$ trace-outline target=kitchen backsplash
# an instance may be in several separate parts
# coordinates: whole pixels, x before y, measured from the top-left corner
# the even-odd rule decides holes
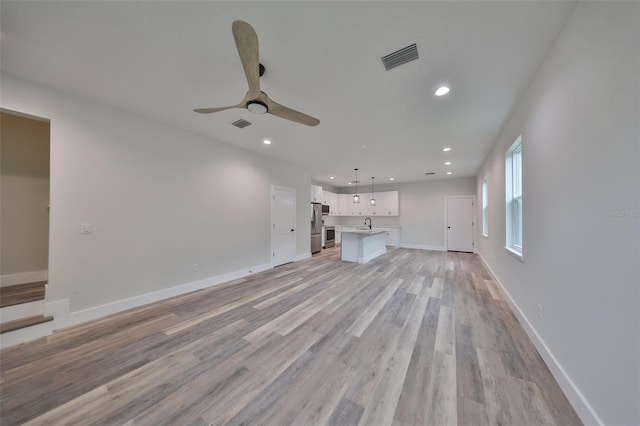
[[[343,217],[345,216],[323,216],[325,226],[337,225],[358,226],[363,226],[364,222],[365,216]],[[371,216],[373,227],[400,227],[400,217],[383,217]]]

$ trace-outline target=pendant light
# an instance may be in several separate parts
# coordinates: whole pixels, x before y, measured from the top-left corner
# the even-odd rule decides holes
[[[354,168],[356,177],[355,181],[356,187],[356,192],[354,196],[353,197],[353,203],[355,204],[359,204],[360,200],[359,202],[358,188],[357,190],[358,179],[357,176],[358,168]]]
[[[374,197],[374,177],[372,177],[371,190],[371,195],[370,204],[371,206],[375,206],[376,204],[376,200]]]

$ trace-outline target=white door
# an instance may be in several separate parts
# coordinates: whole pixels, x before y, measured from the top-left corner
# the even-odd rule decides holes
[[[446,197],[446,212],[445,216],[446,222],[445,226],[446,238],[446,249],[449,251],[474,252],[474,240],[473,236],[474,222],[474,196],[464,196],[462,197]]]
[[[295,215],[296,207],[296,193],[294,189],[285,188],[272,186],[272,266],[276,266],[293,261],[295,257],[296,247],[296,234],[295,225],[296,219]]]

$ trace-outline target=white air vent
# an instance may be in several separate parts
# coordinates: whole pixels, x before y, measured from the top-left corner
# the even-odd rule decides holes
[[[252,124],[253,123],[246,121],[248,120],[240,119],[232,123],[231,124],[239,128],[243,128],[248,126]]]
[[[403,64],[410,62],[419,58],[418,53],[417,46],[416,42],[410,45],[393,52],[382,57],[381,59],[386,70],[388,71]]]

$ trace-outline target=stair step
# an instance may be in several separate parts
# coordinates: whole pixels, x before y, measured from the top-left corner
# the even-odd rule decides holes
[[[29,283],[2,287],[0,287],[0,308],[3,307],[16,305],[44,299],[45,295],[45,287],[47,283],[45,280],[40,282]]]
[[[37,315],[43,315],[45,312],[45,300],[37,300],[31,302],[19,304],[17,305],[7,306],[0,308],[0,323],[7,322]]]
[[[53,316],[47,316],[41,315],[39,316],[35,316],[24,318],[17,320],[7,322],[0,324],[0,334],[25,328],[30,326],[48,322],[53,320]]]

